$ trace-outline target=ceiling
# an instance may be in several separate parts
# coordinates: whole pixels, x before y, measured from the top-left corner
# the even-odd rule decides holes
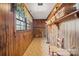
[[[52,10],[54,5],[56,4],[52,3],[43,3],[43,5],[38,6],[38,3],[27,3],[27,7],[34,19],[47,19],[48,16]]]

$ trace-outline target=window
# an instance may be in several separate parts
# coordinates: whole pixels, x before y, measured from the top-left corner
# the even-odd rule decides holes
[[[28,17],[26,18],[25,14],[22,8],[18,6],[16,8],[15,14],[16,12],[16,30],[27,30],[25,29],[29,30],[32,29],[32,23],[29,19],[31,18]]]
[[[21,8],[17,7],[16,12],[16,30],[26,30],[26,20],[23,10]]]
[[[31,24],[27,24],[27,30],[32,29],[32,25]]]
[[[27,19],[27,30],[32,29],[32,22],[29,21],[29,19]]]

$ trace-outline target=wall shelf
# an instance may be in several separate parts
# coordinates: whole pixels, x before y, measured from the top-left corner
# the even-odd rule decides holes
[[[50,13],[48,17],[48,20],[49,20],[49,18],[51,18],[53,15],[55,15],[58,10],[62,7],[63,3],[60,4],[59,6],[57,6],[58,5],[58,3],[56,4],[55,5],[54,7]],[[56,11],[53,10],[56,9]],[[57,7],[57,8],[56,7]]]
[[[70,4],[70,3],[57,3],[57,4],[56,3],[52,11],[51,11],[51,13],[49,14],[49,16],[48,16],[48,20],[52,17],[63,7],[67,5],[74,5],[75,3],[72,3]],[[56,9],[56,10],[55,9]],[[55,10],[55,11],[54,11]]]
[[[70,6],[70,7],[75,5],[75,3],[70,3],[72,4],[68,3],[63,3],[59,4],[56,4],[53,9],[51,14],[49,15],[48,20],[51,20],[54,15],[55,17],[55,21],[49,25],[56,24],[57,24],[57,25],[62,22],[65,21],[69,20],[68,19],[64,19],[71,16],[79,12],[79,9],[65,15],[64,15],[61,17],[57,19],[56,18],[55,14],[56,16],[56,14],[61,8]],[[55,7],[56,9],[54,12]],[[78,15],[77,14],[77,16],[78,16]]]
[[[62,22],[66,20],[65,18],[66,18],[77,13],[78,11],[79,13],[79,10],[77,10],[75,11],[70,13],[64,16],[59,19],[56,20],[52,23],[56,24]]]

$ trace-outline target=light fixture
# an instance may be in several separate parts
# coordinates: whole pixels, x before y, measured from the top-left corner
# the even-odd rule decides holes
[[[38,6],[42,6],[44,4],[42,3],[38,3]]]

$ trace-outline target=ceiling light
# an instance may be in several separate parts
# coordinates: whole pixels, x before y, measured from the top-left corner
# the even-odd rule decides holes
[[[42,3],[38,3],[38,6],[42,6],[44,4]]]

